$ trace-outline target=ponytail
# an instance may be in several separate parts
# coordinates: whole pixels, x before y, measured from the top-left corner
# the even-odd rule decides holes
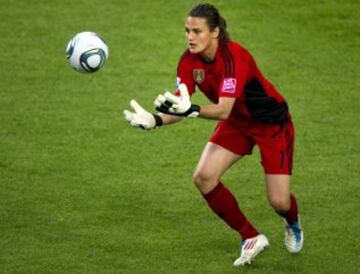
[[[219,40],[221,44],[226,44],[230,41],[230,37],[228,32],[227,29],[227,24],[225,19],[221,16],[219,16],[219,24],[218,26],[220,30],[219,35]]]

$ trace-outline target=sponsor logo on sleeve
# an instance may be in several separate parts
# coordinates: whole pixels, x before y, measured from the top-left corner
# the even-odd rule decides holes
[[[225,78],[223,82],[223,84],[221,92],[225,93],[229,93],[234,94],[236,90],[236,78]]]

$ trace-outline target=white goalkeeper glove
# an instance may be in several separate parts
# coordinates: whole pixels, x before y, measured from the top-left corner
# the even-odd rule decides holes
[[[160,112],[178,116],[193,117],[198,117],[200,110],[200,106],[191,103],[189,93],[187,88],[185,84],[179,84],[180,97],[174,95],[169,92],[166,92],[163,94],[158,95],[154,102],[156,109]]]
[[[137,127],[143,129],[150,130],[162,125],[163,122],[161,117],[158,115],[154,115],[148,112],[138,104],[135,100],[131,100],[130,103],[131,107],[135,110],[135,112],[131,112],[127,110],[124,110],[124,114],[125,118],[133,127]]]

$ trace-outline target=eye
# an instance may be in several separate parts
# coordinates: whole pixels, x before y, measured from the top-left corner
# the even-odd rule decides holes
[[[190,31],[188,28],[185,28],[185,32],[188,34]]]

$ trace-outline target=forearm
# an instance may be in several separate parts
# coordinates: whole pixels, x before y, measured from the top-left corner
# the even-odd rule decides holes
[[[218,104],[212,104],[214,105],[209,105],[201,106],[200,109],[199,117],[207,119],[224,120],[226,120],[228,117],[230,113],[227,109],[227,108],[222,105]]]
[[[169,125],[180,121],[184,118],[180,116],[178,116],[170,115],[162,113],[157,114],[161,117],[163,124],[164,125]]]

